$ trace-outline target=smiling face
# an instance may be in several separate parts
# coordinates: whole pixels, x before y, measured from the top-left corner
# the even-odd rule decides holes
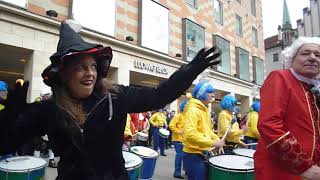
[[[81,99],[86,98],[91,95],[95,85],[97,77],[97,64],[95,60],[92,56],[88,55],[77,55],[72,59],[66,59],[66,61],[71,60],[71,62],[67,62],[62,71],[60,75],[60,77],[62,80],[67,86],[70,91],[72,96],[75,98],[79,98]]]
[[[291,66],[297,73],[308,78],[315,78],[320,72],[320,45],[314,44],[304,44],[303,47],[302,45],[294,58]]]

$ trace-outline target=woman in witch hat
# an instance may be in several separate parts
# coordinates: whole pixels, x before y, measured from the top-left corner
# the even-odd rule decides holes
[[[143,112],[161,108],[175,99],[185,92],[200,73],[210,66],[220,63],[217,59],[221,53],[218,49],[214,47],[207,50],[202,49],[192,61],[178,70],[156,88],[139,88],[130,86],[112,85],[105,79],[112,59],[112,48],[86,42],[77,33],[81,28],[70,19],[61,23],[60,38],[56,52],[50,57],[51,63],[43,72],[42,76],[46,85],[50,86],[53,92],[51,99],[40,103],[28,104],[25,101],[28,85],[27,81],[10,93],[8,97],[8,107],[0,113],[1,119],[0,140],[1,144],[0,154],[13,152],[19,145],[35,136],[41,136],[47,133],[54,152],[60,157],[57,180],[66,180],[75,179],[79,180],[128,179],[128,175],[124,165],[122,153],[123,136],[127,113]]]

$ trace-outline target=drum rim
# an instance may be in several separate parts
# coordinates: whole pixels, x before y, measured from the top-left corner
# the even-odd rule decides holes
[[[209,165],[214,168],[221,170],[225,170],[223,171],[227,170],[229,172],[246,173],[249,173],[254,172],[254,168],[240,170],[240,169],[227,168],[216,165],[214,165],[209,162]]]
[[[140,157],[147,159],[156,159],[159,155],[159,153],[155,151],[157,154],[156,156],[147,156],[141,155],[133,151],[132,148],[137,147],[142,147],[146,148],[148,147],[140,146],[133,146],[131,147],[129,152],[131,152],[139,156]],[[153,150],[152,148],[151,150]]]
[[[125,167],[127,171],[134,170],[132,169],[137,169],[141,167],[143,163],[143,159],[142,162],[140,164],[127,168]]]
[[[245,157],[254,158],[254,156],[255,150],[242,148],[237,148],[235,149],[233,149],[232,152],[236,154],[235,155],[241,156]],[[236,153],[235,151],[236,149],[242,149],[254,151],[254,152],[252,156],[252,157],[247,155],[241,154]]]
[[[212,167],[214,167],[221,170],[228,170],[230,172],[254,172],[254,167],[252,168],[242,169],[228,168],[213,164],[209,161],[211,158],[207,160],[208,164]],[[254,160],[254,159],[250,157],[242,156],[243,157],[249,158],[253,160]],[[219,155],[217,156],[221,156],[223,155]],[[240,155],[236,155],[234,156],[238,156]],[[213,157],[215,157],[214,155]]]
[[[0,167],[0,171],[7,172],[11,172],[15,173],[17,172],[21,173],[33,171],[42,169],[46,169],[45,168],[47,164],[47,161],[45,159],[41,158],[36,158],[39,159],[40,159],[44,161],[46,163],[43,165],[38,167],[26,169],[20,170],[7,169]],[[16,156],[19,157],[30,157],[34,158],[36,157],[30,156]],[[14,157],[16,157],[15,155]],[[10,158],[12,158],[11,156]]]

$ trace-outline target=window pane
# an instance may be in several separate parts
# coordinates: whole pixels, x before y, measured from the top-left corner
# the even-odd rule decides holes
[[[276,53],[274,54],[273,55],[273,61],[275,62],[279,61],[279,55],[280,54]]]
[[[242,18],[240,16],[236,15],[236,21],[235,25],[236,33],[238,36],[242,37]]]
[[[214,13],[215,19],[218,23],[223,24],[223,5],[220,1],[216,0],[214,0]]]
[[[186,23],[185,31],[186,37],[185,36],[186,47],[185,52],[187,61],[191,61],[194,58],[198,51],[205,47],[205,33],[204,28],[193,22],[187,19],[185,19]]]
[[[238,72],[240,75],[240,79],[243,79],[248,81],[250,80],[249,63],[249,53],[246,51],[240,48],[237,48],[239,57],[238,56],[239,72]]]
[[[1,0],[15,5],[22,7],[26,7],[27,2],[25,1],[27,0]]]
[[[87,1],[79,0],[74,0],[73,2],[72,13],[75,20],[79,21],[80,24],[85,27],[98,32],[109,35],[114,36],[115,16],[115,0],[106,0],[108,1],[94,0]]]
[[[262,85],[262,84],[264,80],[264,64],[262,60],[256,57],[254,57],[255,59],[255,64],[256,68],[255,66],[256,72],[255,71],[256,77],[256,83],[260,85]]]
[[[258,36],[257,31],[253,26],[252,29],[252,41],[255,46],[258,47]]]
[[[187,3],[195,7],[197,2],[197,0],[185,0]]]
[[[229,74],[231,74],[231,65],[230,48],[230,42],[224,39],[219,36],[215,36],[215,40],[216,46],[220,48],[222,52],[221,57],[220,55],[221,61],[221,63],[217,66],[217,70],[224,73]]]
[[[256,16],[256,1],[255,0],[251,0],[251,12],[253,16]]]

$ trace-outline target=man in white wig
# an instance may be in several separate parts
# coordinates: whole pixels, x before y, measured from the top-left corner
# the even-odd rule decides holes
[[[261,136],[258,145],[255,155],[255,180],[285,179],[290,180],[300,180],[304,179],[313,180],[320,180],[320,133],[319,128],[320,110],[319,112],[320,104],[319,81],[316,77],[320,74],[320,37],[299,37],[291,46],[284,50],[283,54],[286,65],[288,65],[288,69],[272,71],[265,81],[261,89],[261,107],[259,116],[258,129]]]

